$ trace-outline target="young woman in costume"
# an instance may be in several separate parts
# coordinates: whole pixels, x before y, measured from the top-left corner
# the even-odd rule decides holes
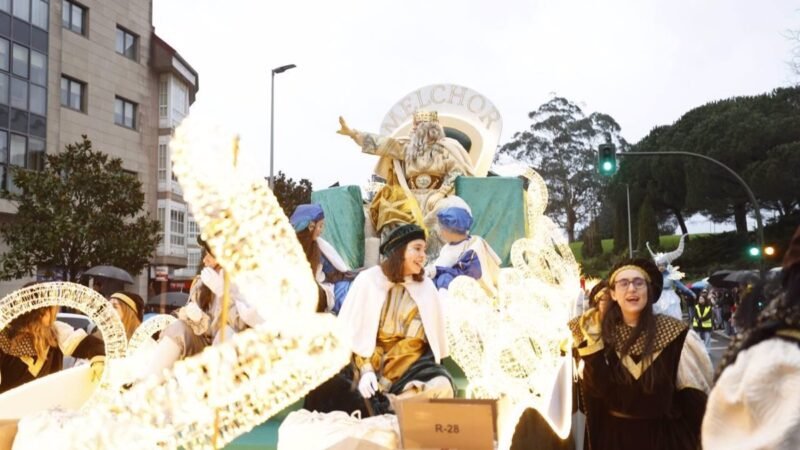
[[[798,395],[800,387],[800,227],[798,227],[785,254],[783,264],[783,293],[771,302],[758,318],[755,326],[747,330],[729,347],[720,364],[720,374],[709,397],[703,424],[703,448],[707,450],[726,449],[760,449],[787,450],[800,448],[800,399]]]
[[[125,329],[127,338],[129,341],[135,331],[142,322],[143,317],[144,301],[139,295],[131,292],[116,292],[110,296],[110,301],[121,320]]]
[[[582,392],[591,408],[587,417],[589,448],[593,450],[662,449],[697,449],[700,439],[700,427],[712,376],[711,362],[702,342],[683,322],[663,314],[654,315],[653,306],[661,294],[663,279],[655,263],[645,259],[625,260],[614,267],[608,281],[612,302],[604,314],[597,308],[590,309],[579,319],[579,332],[576,337],[578,354],[582,364]]]
[[[207,346],[219,342],[223,335],[227,338],[240,331],[260,324],[263,320],[254,308],[241,296],[232,282],[230,288],[230,303],[228,307],[227,322],[224,328],[220,322],[223,303],[224,280],[222,269],[206,242],[198,235],[198,243],[203,250],[203,269],[190,288],[189,302],[177,311],[178,319],[162,331],[151,361],[141,367],[135,379],[141,379],[152,374],[160,374],[164,369],[172,366],[177,360],[197,354]]]
[[[453,397],[455,391],[450,374],[441,364],[441,359],[448,356],[444,319],[437,289],[431,280],[422,275],[426,259],[426,238],[424,230],[415,225],[405,225],[393,230],[380,247],[380,251],[387,258],[384,262],[359,274],[353,283],[339,315],[339,320],[350,334],[352,341],[354,379],[358,381],[358,391],[363,398],[371,399],[378,393],[386,394],[389,402],[372,402],[374,413],[388,412],[394,399],[420,395],[431,397]]]
[[[105,350],[103,341],[96,337],[90,336],[82,329],[74,329],[66,323],[56,321],[58,307],[44,307],[26,313],[16,318],[4,329],[0,333],[0,393],[11,389],[38,378],[60,371],[62,367],[64,354],[92,360],[93,370],[97,375],[102,372]]]
[[[333,246],[321,237],[325,223],[324,213],[322,207],[316,204],[304,204],[297,207],[290,218],[290,222],[295,231],[313,272],[318,285],[318,303],[317,312],[331,311],[334,315],[338,313],[356,274],[351,271],[349,267]]]

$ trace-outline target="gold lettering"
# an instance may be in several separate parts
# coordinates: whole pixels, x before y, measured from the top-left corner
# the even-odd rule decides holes
[[[467,88],[463,87],[455,86],[451,86],[450,96],[448,102],[448,103],[456,105],[463,105],[463,101],[465,96],[467,92]],[[454,103],[454,98],[458,98],[458,103]],[[459,93],[456,91],[460,89]]]
[[[489,112],[479,118],[480,121],[485,123],[487,130],[491,128],[492,124],[496,121],[501,119],[499,111],[494,106]]]
[[[435,97],[436,93],[436,91],[440,90],[444,91],[447,88],[443,85],[435,85],[431,90],[430,97],[431,101],[435,104],[441,104],[445,102],[445,100],[443,96],[440,100]]]
[[[473,113],[476,114],[480,113],[485,107],[486,105],[486,101],[484,97],[480,95],[475,95],[471,97],[470,98],[467,105],[468,110]],[[473,104],[476,99],[480,100],[480,107],[476,109],[473,109]]]

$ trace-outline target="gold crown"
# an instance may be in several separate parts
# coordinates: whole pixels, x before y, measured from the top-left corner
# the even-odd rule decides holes
[[[429,111],[419,110],[414,113],[413,118],[413,123],[430,122],[438,122],[438,112],[434,111]]]

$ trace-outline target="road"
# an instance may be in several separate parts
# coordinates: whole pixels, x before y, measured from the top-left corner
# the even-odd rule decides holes
[[[710,349],[710,354],[715,371],[717,369],[719,362],[728,346],[731,342],[731,338],[728,337],[718,330],[712,333]]]

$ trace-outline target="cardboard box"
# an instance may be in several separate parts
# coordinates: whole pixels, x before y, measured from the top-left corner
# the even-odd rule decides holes
[[[456,399],[410,399],[399,403],[397,409],[402,445],[403,449],[448,449],[471,450],[493,450],[496,437],[496,425],[497,411],[496,400]]]

